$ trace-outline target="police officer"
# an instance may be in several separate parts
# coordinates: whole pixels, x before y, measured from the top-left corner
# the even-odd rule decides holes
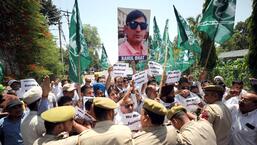
[[[178,135],[178,142],[181,144],[200,145],[217,145],[216,142],[216,136],[212,127],[210,123],[207,121],[203,119],[197,120],[199,121],[190,120],[187,114],[187,111],[183,106],[179,105],[174,105],[169,111],[168,109],[167,117],[172,123],[176,129],[177,129],[181,132]]]
[[[77,123],[72,119],[75,115],[75,108],[72,106],[62,106],[60,107],[52,108],[42,113],[41,116],[44,121],[44,123],[46,130],[46,134],[42,137],[38,138],[33,144],[34,145],[58,145],[56,144],[64,145],[76,145],[78,142],[78,136],[70,136],[69,138],[69,133],[71,132],[73,128],[79,133],[86,129],[81,125]]]
[[[222,103],[222,99],[224,92],[225,91],[223,87],[219,85],[210,85],[203,88],[205,95],[204,97],[205,101],[207,104],[203,109],[202,113],[201,113],[200,117],[205,119],[209,121],[212,125],[217,139],[217,145],[228,145],[230,140],[231,132],[232,118],[230,110],[226,107],[226,105]]]
[[[165,126],[163,125],[164,121],[167,111],[165,107],[157,101],[149,99],[145,99],[141,113],[141,117],[142,131],[138,133],[134,136],[135,144],[142,145],[176,145],[177,143],[177,134],[176,129],[172,126]]]
[[[108,98],[104,97],[97,97],[93,99],[92,108],[95,119],[96,117],[96,123],[95,128],[90,129],[83,132],[79,135],[79,144],[82,145],[128,145],[133,144],[132,141],[132,134],[130,130],[127,126],[121,125],[115,125],[113,121],[114,117],[114,109],[118,107],[116,103],[112,100]]]

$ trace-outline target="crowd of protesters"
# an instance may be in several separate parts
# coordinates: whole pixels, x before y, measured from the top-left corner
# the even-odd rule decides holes
[[[67,80],[60,81],[59,78],[51,81],[47,75],[39,86],[32,87],[23,94],[19,94],[21,88],[21,84],[19,80],[9,80],[5,86],[0,85],[0,91],[1,95],[0,100],[1,113],[0,126],[0,140],[2,145],[54,145],[58,144],[77,145],[124,145],[128,144],[149,145],[239,145],[257,145],[257,79],[251,79],[252,89],[245,90],[243,81],[239,80],[235,80],[230,84],[225,84],[224,78],[217,76],[212,79],[208,80],[203,79],[199,80],[194,79],[191,75],[185,76],[184,74],[176,84],[164,84],[161,87],[154,77],[149,77],[147,83],[139,87],[134,85],[134,81],[129,77],[123,77],[119,76],[114,78],[111,77],[112,68],[109,67],[107,76],[95,75],[95,79],[85,78],[82,85],[71,83]],[[79,116],[79,112],[77,108],[83,110],[83,117]]]

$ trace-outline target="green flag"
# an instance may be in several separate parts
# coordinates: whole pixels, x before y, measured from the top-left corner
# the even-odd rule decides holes
[[[160,56],[161,56],[159,52],[160,52],[161,48],[161,44],[162,42],[159,28],[157,24],[156,18],[154,16],[153,23],[154,23],[153,26],[153,38],[151,42],[150,52],[150,56],[149,60],[156,61],[157,61]]]
[[[69,76],[70,80],[77,83],[81,81],[82,80],[79,80],[82,73],[87,69],[88,69],[90,62],[91,64],[91,59],[89,55],[87,45],[84,37],[82,24],[80,18],[77,0],[75,0],[75,2],[72,13],[69,30]]]
[[[104,45],[102,45],[102,52],[100,60],[100,67],[103,71],[104,70],[108,69],[109,65],[109,61],[108,58]]]
[[[161,64],[163,64],[165,60],[166,52],[166,47],[168,50],[168,45],[169,41],[168,43],[169,36],[168,29],[169,31],[168,26],[169,21],[167,18],[166,22],[163,35],[161,49],[159,51],[159,58],[157,62]]]
[[[210,1],[207,7],[203,13],[203,15],[198,27],[198,30],[201,31],[206,32],[210,38],[216,42],[221,44],[223,43],[231,37],[233,33],[233,29],[235,17],[236,1],[237,0],[210,0]]]
[[[189,68],[196,60],[196,55],[200,55],[201,53],[201,49],[197,41],[197,40],[191,30],[186,21],[177,11],[175,7],[173,5],[178,27],[178,47],[180,50],[179,56],[177,60],[176,59],[175,68],[172,70],[179,70],[182,72]]]
[[[174,61],[173,52],[172,43],[169,38],[169,32],[168,25],[169,21],[167,18],[166,22],[163,36],[162,43],[162,48],[163,52],[162,53],[161,59],[159,59],[159,63],[162,63],[160,64],[164,63],[164,60],[166,56],[166,49],[168,49],[167,59],[166,70],[167,71],[173,70],[172,69],[172,68],[174,65]]]

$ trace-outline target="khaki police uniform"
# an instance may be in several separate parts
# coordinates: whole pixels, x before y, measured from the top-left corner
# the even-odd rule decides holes
[[[41,114],[41,118],[46,121],[54,123],[60,123],[65,122],[72,119],[74,117],[75,113],[75,108],[72,106],[62,106],[60,107],[52,108],[46,111]],[[78,136],[73,136],[69,137],[68,138],[69,134],[64,132],[65,133],[61,133],[57,136],[50,134],[46,134],[42,137],[38,138],[33,144],[34,145],[72,145],[76,145],[78,142]]]
[[[116,125],[110,120],[106,120],[104,121],[100,121],[96,123],[95,128],[89,129],[84,131],[79,135],[79,139],[78,144],[81,145],[131,145],[133,144],[132,137],[132,133],[128,126],[120,125]],[[116,108],[117,108],[117,104],[112,100],[108,98],[102,97],[96,97],[93,101],[93,106],[108,110],[112,110]]]
[[[186,123],[180,128],[178,135],[178,140],[179,144],[194,145],[217,145],[216,142],[216,136],[212,127],[210,123],[204,119],[201,119],[197,121],[193,120]],[[169,111],[168,109],[167,117],[170,121],[171,120],[173,116],[180,112],[185,112],[186,114],[187,110],[184,107],[180,105],[175,105],[177,106],[173,106]]]
[[[145,128],[142,129],[142,131],[134,135],[134,140],[136,145],[176,145],[177,143],[177,133],[176,129],[172,126],[157,125],[153,125],[153,126]],[[156,101],[150,99],[146,99],[144,100],[143,109],[144,109],[153,113],[161,116],[165,116],[167,112],[166,108],[163,105]]]
[[[53,135],[46,134],[46,135],[37,139],[33,144],[34,145],[77,145],[78,140],[78,136],[71,136],[66,138],[62,137],[57,137]]]
[[[214,131],[210,123],[205,120],[200,120],[198,121],[191,121],[182,126],[178,135],[180,145],[181,144],[200,145],[217,145],[216,140],[216,136]]]
[[[230,111],[225,104],[220,101],[217,101],[212,104],[208,104],[204,107],[200,117],[205,119],[209,121],[212,125],[217,139],[217,145],[228,145],[231,138],[231,132],[232,120],[232,116]],[[204,88],[204,91],[222,91],[220,88],[214,85],[210,85],[210,86]]]
[[[177,134],[176,129],[172,126],[167,126],[161,125],[163,126],[156,126],[143,129],[144,130],[140,132],[136,134],[135,133],[134,140],[135,144],[138,145],[176,145],[177,143]]]

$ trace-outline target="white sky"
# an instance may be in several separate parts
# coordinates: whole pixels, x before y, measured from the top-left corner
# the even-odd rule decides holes
[[[153,17],[156,16],[157,22],[160,29],[162,35],[166,19],[169,19],[169,32],[171,40],[177,35],[177,24],[173,10],[173,4],[175,6],[182,17],[186,18],[191,17],[195,17],[201,13],[204,0],[78,0],[80,15],[81,20],[83,24],[89,24],[97,27],[101,40],[105,47],[109,58],[112,64],[116,62],[118,58],[118,52],[117,29],[117,8],[120,7],[128,8],[147,9],[151,10],[150,29],[150,36],[153,32]],[[235,21],[243,21],[251,15],[252,9],[252,0],[237,0],[236,14]],[[53,2],[59,9],[71,12],[74,4],[75,0],[53,0]],[[62,37],[62,41],[65,46],[69,40],[69,35],[66,17],[63,17],[62,22],[63,23],[62,27],[66,41]],[[54,36],[58,39],[58,31],[57,26],[52,26],[50,29]],[[56,43],[59,45],[59,42]]]

